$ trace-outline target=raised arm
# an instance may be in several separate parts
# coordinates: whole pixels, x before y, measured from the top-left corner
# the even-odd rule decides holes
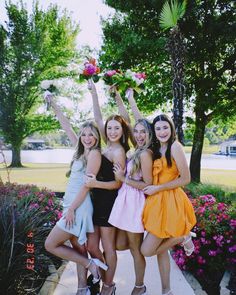
[[[78,139],[77,135],[73,129],[68,119],[62,112],[60,108],[55,102],[53,98],[53,94],[48,91],[47,91],[44,96],[46,101],[49,103],[53,110],[55,114],[59,121],[62,128],[66,133],[73,146],[76,146]]]
[[[115,100],[118,107],[119,112],[121,116],[125,119],[128,124],[129,129],[130,133],[130,139],[133,145],[137,144],[136,143],[135,138],[134,140],[133,129],[131,125],[131,122],[130,117],[126,108],[119,92],[116,87],[114,87],[115,93]]]
[[[132,111],[136,122],[139,119],[143,119],[143,116],[142,116],[134,98],[134,90],[131,88],[130,87],[127,91],[127,97]]]
[[[119,92],[116,87],[114,87],[115,95],[115,99],[119,112],[120,115],[130,124],[131,124],[130,116],[129,115],[127,109],[126,109],[123,101]]]
[[[104,141],[106,142],[105,129],[104,124],[100,107],[98,99],[97,91],[94,83],[92,79],[89,79],[88,82],[88,89],[90,92],[92,97],[93,105],[93,109],[95,121],[96,122],[99,129],[101,135]]]

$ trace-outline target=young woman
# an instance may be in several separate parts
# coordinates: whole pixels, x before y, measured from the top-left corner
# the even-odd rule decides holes
[[[181,242],[184,247],[185,251],[188,256],[194,251],[194,246],[192,242],[190,230],[196,222],[196,220],[192,205],[185,194],[180,187],[186,184],[190,181],[190,175],[186,159],[181,145],[176,140],[175,129],[172,120],[165,115],[161,115],[156,117],[153,122],[153,126],[155,131],[154,140],[154,157],[155,161],[153,167],[154,185],[143,189],[144,193],[148,195],[153,193],[157,190],[164,191],[159,194],[165,195],[165,198],[160,198],[158,192],[153,196],[147,198],[143,218],[145,230],[148,232],[141,246],[141,251],[144,256],[148,256],[157,255],[162,287],[162,292],[169,295],[173,294],[170,289],[170,265],[168,249]],[[132,89],[129,90],[128,100],[134,115],[136,119],[142,118],[134,98]],[[156,202],[159,206],[165,201],[169,201],[168,205],[165,207],[166,211],[161,209],[157,212],[158,207],[154,206]],[[164,239],[157,235],[156,226],[162,229],[166,234]],[[173,208],[182,209],[177,212],[180,222],[172,217],[172,213],[175,212]],[[176,232],[170,230],[165,228],[166,224],[175,228]],[[151,221],[153,221],[153,227],[149,226]],[[160,181],[163,182],[161,186],[157,185]],[[177,196],[180,192],[181,197]],[[180,199],[180,203],[176,202]],[[170,213],[168,210],[173,210]]]
[[[181,188],[181,186],[188,184],[190,180],[190,175],[187,163],[183,149],[181,145],[176,139],[175,129],[172,121],[166,114],[160,114],[153,121],[153,125],[155,133],[155,138],[153,174],[154,178],[153,184],[144,188],[144,193],[148,195],[143,214],[144,229],[148,232],[141,246],[141,251],[144,256],[151,256],[160,254],[165,257],[159,263],[159,267],[162,278],[162,294],[174,295],[170,288],[170,266],[168,253],[165,251],[174,245],[182,241],[187,256],[192,254],[194,247],[191,238],[190,230],[192,229],[196,222],[193,206],[187,196]]]
[[[63,114],[60,109],[52,99],[52,95],[48,94],[46,98],[50,103],[62,127],[66,132],[73,145],[77,144],[75,153],[71,165],[70,175],[63,201],[63,216],[57,223],[50,233],[45,242],[45,246],[46,250],[55,255],[60,257],[77,263],[78,281],[78,288],[77,295],[91,295],[87,285],[87,268],[92,274],[96,283],[100,278],[100,272],[99,267],[106,270],[107,266],[97,259],[88,259],[85,244],[87,239],[86,234],[94,231],[92,218],[93,210],[92,204],[88,188],[84,185],[84,178],[86,173],[90,173],[97,174],[101,159],[100,146],[100,136],[97,127],[91,122],[86,122],[82,125],[78,137],[73,130],[68,120]],[[70,240],[72,247],[68,246],[63,243]]]
[[[118,164],[124,169],[125,165],[126,153],[129,149],[128,141],[129,131],[126,121],[119,115],[109,116],[104,125],[95,86],[91,79],[89,80],[88,87],[92,95],[93,103],[94,116],[100,132],[106,144],[106,147],[102,154],[102,161],[100,169],[98,173],[97,178],[91,174],[87,176],[86,185],[92,189],[92,199],[94,210],[94,215],[93,219],[95,230],[95,235],[88,236],[88,250],[91,255],[102,259],[103,255],[108,266],[108,270],[104,275],[101,295],[108,295],[115,294],[115,285],[113,281],[117,260],[115,244],[115,229],[108,221],[113,205],[117,196],[118,189],[121,185],[120,181],[116,179],[113,170],[113,165]],[[103,254],[99,248],[99,244],[100,238],[104,252]]]
[[[146,186],[152,184],[152,153],[150,149],[152,141],[152,131],[150,123],[144,119],[138,119],[136,122],[132,131],[133,138],[135,145],[135,150],[128,160],[126,166],[126,173],[118,164],[114,166],[114,171],[117,178],[122,181],[122,185],[119,191],[109,218],[109,223],[118,228],[116,246],[118,250],[122,250],[125,243],[125,248],[130,250],[134,260],[135,278],[135,286],[132,291],[131,295],[146,295],[146,287],[144,284],[144,276],[146,263],[144,258],[140,251],[143,238],[144,229],[142,221],[142,214],[145,202],[145,196],[143,190]],[[128,115],[118,91],[114,88],[116,95],[116,101],[121,115],[130,121]]]

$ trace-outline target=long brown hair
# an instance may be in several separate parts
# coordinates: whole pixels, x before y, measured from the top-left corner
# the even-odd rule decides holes
[[[135,151],[131,157],[130,158],[133,162],[132,168],[130,174],[131,176],[135,174],[136,172],[141,170],[141,163],[140,156],[142,152],[148,149],[151,149],[152,144],[153,134],[152,130],[151,125],[146,119],[140,119],[136,121],[136,122],[133,129],[139,124],[141,124],[145,129],[147,135],[147,139],[145,144],[143,145],[145,146],[139,147],[137,144],[135,147]]]
[[[171,157],[171,147],[173,143],[176,139],[176,135],[174,123],[173,121],[168,115],[164,114],[157,115],[154,119],[152,124],[154,132],[153,149],[154,156],[154,160],[160,158],[161,158],[161,154],[160,149],[161,145],[159,141],[156,137],[155,130],[155,126],[156,122],[163,121],[167,122],[170,126],[171,130],[171,135],[167,143],[167,149],[165,153],[165,155],[167,162],[168,167],[170,167],[172,166]]]
[[[123,117],[119,115],[110,115],[112,116],[108,117],[105,123],[105,135],[107,139],[107,126],[109,121],[114,120],[115,120],[121,124],[122,128],[123,134],[120,139],[120,143],[126,152],[130,149],[128,142],[130,134],[129,128],[127,123]]]

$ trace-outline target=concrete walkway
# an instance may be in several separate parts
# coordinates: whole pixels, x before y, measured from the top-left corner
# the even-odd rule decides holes
[[[133,260],[131,255],[128,250],[126,251],[118,251],[118,261],[116,273],[114,280],[116,284],[116,295],[130,295],[134,285],[134,277]],[[69,262],[66,267],[61,277],[60,281],[55,290],[53,295],[75,295],[76,293],[77,285],[76,266],[74,262]],[[146,258],[147,266],[146,265],[145,283],[147,287],[148,295],[161,295],[161,287],[159,274],[157,262],[155,257],[149,257],[151,258]],[[193,295],[195,294],[193,290],[186,280],[182,273],[171,257],[171,285],[174,295]]]

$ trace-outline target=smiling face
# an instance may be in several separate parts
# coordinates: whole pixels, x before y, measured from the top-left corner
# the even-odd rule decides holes
[[[97,139],[95,135],[90,127],[86,127],[82,130],[81,135],[80,139],[81,141],[81,142],[85,149],[89,149],[93,147],[93,145],[94,147],[97,141]]]
[[[147,131],[143,125],[144,124],[139,123],[135,125],[133,133],[134,135],[134,137],[138,147],[142,147],[143,146],[147,143],[148,137],[148,135]]]
[[[171,128],[170,124],[166,121],[157,121],[154,126],[155,133],[157,140],[159,140],[160,143],[163,144],[167,143],[171,136]]]
[[[119,141],[123,134],[123,131],[121,123],[116,120],[109,120],[106,127],[106,133],[107,137],[110,142],[119,142]]]

